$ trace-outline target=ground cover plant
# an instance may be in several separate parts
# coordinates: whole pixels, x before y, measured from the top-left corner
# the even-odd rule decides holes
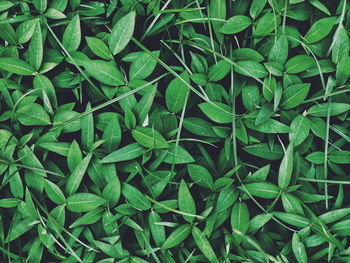
[[[96,1],[74,0],[0,0],[0,262],[133,262],[184,262],[350,262],[349,238],[350,234],[349,178],[350,148],[348,78],[350,74],[349,41],[349,3],[345,0],[124,0]]]

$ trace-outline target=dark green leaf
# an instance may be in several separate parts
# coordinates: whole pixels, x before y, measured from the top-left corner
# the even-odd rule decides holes
[[[123,195],[130,203],[132,205],[136,208],[142,210],[147,210],[151,208],[151,204],[150,202],[138,189],[131,185],[126,183],[123,183],[122,186],[122,193]]]
[[[196,213],[196,206],[193,198],[184,180],[182,180],[180,184],[178,195],[179,208],[180,210],[181,211],[187,214],[190,214],[195,215]],[[183,217],[186,221],[190,223],[194,221],[195,218],[193,216],[189,216],[183,215]]]
[[[88,193],[77,193],[72,195],[67,198],[67,209],[73,212],[87,212],[92,210],[102,205],[106,202],[104,199],[94,194]]]
[[[252,24],[252,20],[248,17],[243,15],[236,15],[238,16],[234,16],[227,20],[225,24],[221,27],[220,32],[226,34],[235,34],[245,29]]]
[[[35,73],[35,69],[31,65],[24,61],[19,59],[13,58],[0,57],[0,69],[6,70],[6,71],[20,75],[27,76],[33,75]]]
[[[146,152],[145,149],[138,144],[137,143],[133,143],[113,152],[101,160],[101,163],[107,163],[125,161],[132,160],[140,156]]]
[[[114,56],[115,55],[119,53],[126,47],[130,40],[133,34],[135,26],[136,13],[135,11],[131,11],[131,12],[127,14],[119,20],[118,19],[117,23],[113,26],[111,34],[109,38],[109,46]]]
[[[209,261],[214,263],[219,262],[211,245],[208,240],[202,232],[195,226],[193,226],[192,231],[192,235],[195,242],[198,247],[201,251],[206,257]]]
[[[80,44],[81,40],[81,36],[80,19],[79,15],[77,13],[72,19],[64,31],[62,43],[68,52],[76,51],[78,48]]]
[[[307,42],[312,43],[317,42],[321,40],[329,34],[332,29],[337,17],[325,17],[327,18],[323,18],[316,21],[309,30],[304,37]]]

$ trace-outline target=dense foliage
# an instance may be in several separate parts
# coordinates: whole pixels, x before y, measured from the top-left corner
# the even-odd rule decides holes
[[[350,262],[349,238],[350,234],[349,178],[350,148],[348,78],[350,74],[349,40],[350,12],[348,0],[119,0],[99,1],[76,0],[0,0],[0,262],[130,262],[134,263],[153,262],[171,263],[184,262]]]

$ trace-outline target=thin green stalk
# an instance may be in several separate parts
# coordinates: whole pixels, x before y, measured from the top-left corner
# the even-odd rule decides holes
[[[149,26],[145,31],[143,35],[141,36],[140,41],[143,41],[150,31],[157,21],[161,15],[162,13],[159,12],[155,17]],[[171,0],[168,0],[163,6],[160,11],[164,11],[166,8],[171,2]]]
[[[202,22],[207,21],[207,23],[210,23],[210,21],[225,22],[227,21],[225,19],[213,18],[194,18],[192,19],[182,20],[175,23],[175,25],[179,25],[183,24],[188,23],[199,21],[203,21],[202,20],[204,21]]]
[[[171,166],[171,173],[172,177],[174,175],[175,163],[177,155],[177,152],[181,135],[181,133],[183,125],[184,118],[186,110],[186,108],[190,92],[189,93],[189,89],[186,96],[186,97],[181,114],[181,115],[177,132],[176,141],[175,143],[174,154]]]
[[[327,179],[328,175],[328,148],[329,136],[330,118],[330,114],[331,98],[329,98],[328,101],[328,107],[326,125],[326,134],[324,152],[324,178]],[[327,211],[329,207],[328,194],[328,186],[326,182],[325,184],[325,194],[326,198],[325,203]]]
[[[205,218],[204,217],[199,215],[192,214],[184,212],[178,210],[167,206],[153,199],[147,195],[145,195],[147,199],[148,199],[155,204],[156,204],[169,211],[171,211],[178,214],[191,217],[194,217],[201,220]]]
[[[345,89],[334,92],[333,92],[326,94],[315,97],[310,99],[305,100],[300,104],[304,104],[316,101],[317,100],[318,100],[330,97],[337,95],[342,94],[349,92],[350,92],[350,87],[349,89]]]
[[[299,177],[298,179],[299,181],[303,181],[319,183],[336,184],[346,185],[350,185],[350,181],[336,180],[317,179],[311,178]]]

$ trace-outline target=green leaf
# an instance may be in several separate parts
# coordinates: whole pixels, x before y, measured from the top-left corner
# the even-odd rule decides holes
[[[165,94],[165,98],[167,107],[170,111],[174,113],[179,113],[177,112],[181,111],[184,106],[189,92],[189,88],[181,81],[177,78],[176,78],[170,82],[166,90]],[[189,82],[189,76],[187,72],[183,72],[180,76],[187,82]]]
[[[192,133],[200,136],[211,137],[217,137],[217,136],[212,128],[214,127],[208,122],[202,119],[198,118],[185,118],[183,122],[183,125],[185,129]]]
[[[180,211],[184,212],[185,213],[195,215],[196,213],[196,206],[193,198],[184,180],[181,180],[181,181],[178,194],[178,202]],[[196,217],[183,215],[183,217],[186,221],[190,223],[194,221],[195,218]]]
[[[16,30],[16,34],[18,39],[18,43],[22,44],[28,42],[32,36],[34,32],[37,22],[37,20],[35,19],[30,19],[32,20],[27,20],[18,25],[17,29]],[[14,39],[16,39],[15,37]]]
[[[169,145],[160,133],[154,129],[147,127],[139,127],[141,126],[134,128],[131,133],[134,139],[142,146],[153,149],[160,149],[169,147]]]
[[[137,143],[132,143],[124,147],[113,152],[105,157],[101,160],[101,163],[108,163],[126,161],[132,160],[137,158],[142,155],[147,151]]]
[[[88,212],[102,205],[106,202],[106,200],[97,195],[89,193],[77,193],[72,195],[67,198],[67,209],[73,212]]]
[[[334,150],[336,151],[332,151],[329,155],[329,160],[334,163],[341,164],[346,164],[350,163],[350,151],[344,150]]]
[[[330,16],[331,14],[327,7],[322,3],[318,0],[309,0],[310,4],[311,4],[323,12]]]
[[[125,119],[124,117],[125,122],[125,126],[130,130],[134,129],[136,126],[136,119],[134,113],[130,110],[129,106],[127,109],[126,107],[125,114]]]
[[[308,262],[308,258],[304,244],[302,243],[298,234],[299,233],[295,233],[293,234],[292,243],[292,249],[296,259],[298,263],[306,263]]]
[[[54,152],[58,154],[66,157],[68,154],[70,146],[70,144],[65,142],[42,142],[44,143],[39,143],[38,146],[49,151]]]
[[[85,37],[88,46],[92,51],[93,53],[101,58],[106,60],[110,60],[113,59],[113,56],[107,45],[103,41],[98,38],[94,37]]]
[[[164,249],[168,249],[176,246],[183,242],[191,232],[191,225],[189,224],[185,224],[180,226],[172,232],[163,244],[161,248]]]
[[[49,18],[54,19],[62,19],[67,18],[67,16],[58,10],[54,8],[48,8],[45,13],[44,15]]]
[[[116,165],[108,165],[106,168],[111,171],[109,177],[106,176],[106,181],[108,182],[104,189],[103,188],[102,194],[103,198],[107,200],[109,207],[113,207],[118,203],[121,193],[121,184],[119,179],[116,173],[115,166]]]
[[[249,223],[249,227],[247,232],[250,233],[256,231],[261,228],[268,222],[271,220],[272,216],[272,214],[259,214],[252,218]]]
[[[150,110],[155,98],[156,92],[157,91],[156,86],[151,86],[149,91],[145,94],[143,96],[139,102],[137,104],[134,109],[135,115],[137,116],[137,120],[139,124],[144,124],[145,121],[148,116]]]
[[[273,215],[287,223],[294,226],[299,227],[306,227],[310,225],[310,220],[305,217],[299,215],[291,214],[283,212],[273,212]]]
[[[242,31],[252,24],[252,22],[251,18],[248,17],[243,15],[236,15],[238,16],[234,16],[228,19],[222,27],[221,26],[220,32],[226,34],[235,34]]]
[[[85,158],[80,161],[78,165],[77,165],[69,176],[67,181],[65,190],[68,196],[70,196],[75,193],[78,189],[80,185],[84,175],[85,174],[89,164],[92,157],[92,154],[88,154]]]
[[[81,35],[80,20],[79,13],[72,18],[72,19],[64,31],[62,43],[65,48],[68,52],[76,51],[78,48],[80,44],[81,40]]]
[[[268,120],[261,124],[257,125],[255,125],[254,121],[250,120],[245,120],[244,123],[245,124],[247,128],[264,133],[288,133],[290,132],[290,128],[286,125],[276,120],[272,119],[268,119]]]
[[[20,199],[14,198],[2,198],[4,199],[0,199],[0,207],[5,208],[9,208],[16,207],[21,201]]]
[[[255,125],[259,125],[270,119],[274,113],[273,108],[274,107],[270,104],[263,104],[255,120]],[[242,95],[243,97],[243,94]]]
[[[304,215],[304,212],[300,203],[299,199],[297,198],[293,195],[289,193],[285,192],[282,195],[282,202],[284,209],[287,213],[297,214],[300,215]]]
[[[34,227],[35,224],[34,223],[32,218],[26,218],[16,224],[14,224],[10,231],[7,235],[5,242],[6,243],[10,242],[16,239],[24,234]]]
[[[211,120],[215,122],[223,124],[229,123],[233,122],[232,121],[233,116],[228,112],[232,112],[232,108],[227,105],[219,102],[215,102],[215,104],[219,107],[216,107],[211,104],[207,102],[205,102],[198,105],[202,112]],[[225,111],[220,110],[220,108],[224,110]]]
[[[35,71],[34,67],[22,60],[11,57],[1,57],[0,60],[0,69],[2,69],[11,73],[14,73],[20,75],[27,76],[34,75]]]
[[[81,118],[81,141],[83,148],[83,149],[88,150],[90,149],[94,142],[94,124],[93,115],[94,114],[91,113],[87,114]],[[90,102],[89,102],[86,107],[85,111],[87,111],[87,112],[91,110],[91,106]]]
[[[229,63],[225,60],[221,60],[219,61],[211,66],[210,66],[208,74],[208,77],[209,81],[214,82],[222,80],[229,72],[231,69],[231,64]]]
[[[169,149],[165,150],[158,150],[157,153],[158,156],[164,153],[166,153],[166,155],[163,161],[164,163],[173,164],[183,164],[190,163],[195,161],[191,154],[187,152],[184,148],[179,145],[178,146],[176,149],[176,155],[174,159],[175,149],[175,144],[171,144]]]
[[[234,69],[236,72],[245,76],[257,78],[263,78],[267,76],[268,75],[268,71],[266,70],[264,66],[259,63],[255,61],[237,61],[235,66]]]
[[[148,224],[149,224],[152,235],[153,238],[157,246],[162,246],[164,243],[166,239],[165,228],[163,225],[157,224],[163,221],[162,220],[160,216],[154,211],[152,211],[149,215],[148,220]]]
[[[6,0],[3,0],[0,4],[0,11],[5,11],[10,8],[15,4],[11,2]]]
[[[226,2],[225,0],[211,0],[209,6],[210,14],[209,13],[208,16],[210,15],[210,17],[213,18],[225,20],[226,18],[227,9]],[[223,23],[224,22],[218,21],[211,21],[214,31],[220,43],[221,42],[223,41],[223,37],[219,30]]]
[[[104,210],[103,208],[97,208],[93,210],[92,210],[80,217],[72,223],[69,227],[70,228],[74,228],[81,225],[90,225],[95,223],[102,218],[102,217]]]
[[[342,209],[338,209],[330,211],[320,215],[319,218],[324,224],[327,224],[335,222],[344,217],[350,214],[350,208],[340,208]]]
[[[245,235],[249,227],[249,218],[250,220],[249,211],[247,205],[243,202],[236,202],[236,203],[233,208],[231,214],[230,223],[231,221],[231,227],[233,231],[238,231],[241,235],[234,234],[235,239],[240,242],[242,239],[241,233],[243,235]]]
[[[293,119],[293,120],[290,126],[289,141],[293,142],[294,146],[297,146],[304,142],[308,135],[309,135],[310,129],[310,123],[309,119],[304,116],[300,114]]]
[[[210,262],[214,263],[219,262],[216,256],[214,251],[211,246],[211,245],[208,240],[205,236],[200,230],[200,229],[195,226],[193,226],[192,231],[192,235],[195,242],[198,247],[201,251],[206,257],[209,261]]]
[[[341,85],[345,84],[348,79],[350,75],[350,56],[346,55],[342,56],[342,57],[337,65],[336,70],[336,75],[337,85]]]
[[[254,19],[259,16],[259,15],[263,10],[267,2],[267,0],[253,0],[253,1],[250,7],[249,12],[250,16]]]
[[[79,145],[75,139],[71,144],[71,145],[68,152],[67,159],[67,163],[70,171],[72,172],[80,162],[82,159],[82,153],[80,149]]]
[[[42,13],[46,10],[47,6],[47,0],[33,0],[33,3],[36,9],[41,13]]]
[[[312,57],[305,55],[298,55],[289,59],[285,64],[286,72],[290,74],[296,74],[304,71],[311,67],[314,61]]]
[[[113,26],[112,31],[109,37],[109,41],[108,43],[113,55],[115,55],[119,53],[126,47],[133,35],[135,26],[136,13],[135,11],[131,11],[131,12],[119,19],[115,25]]]
[[[350,46],[349,37],[347,32],[343,25],[341,25],[339,31],[338,30],[339,33],[334,35],[334,45],[332,49],[332,61],[335,63],[339,63],[342,58],[344,54],[349,54]]]
[[[260,103],[261,100],[260,95],[260,91],[258,86],[255,82],[251,81],[250,81],[243,87],[242,88],[242,101],[245,108],[249,111],[253,111],[257,108]]]
[[[61,190],[57,185],[52,182],[48,180],[45,180],[45,190],[49,198],[54,202],[59,205],[63,205],[67,201],[64,195]]]
[[[156,67],[157,63],[157,61],[154,57],[149,54],[145,52],[144,52],[138,56],[137,57],[132,63],[130,67],[129,74],[129,76],[131,80],[138,79],[144,79],[150,76]],[[160,51],[152,51],[153,55],[159,57],[160,53]]]
[[[285,109],[289,109],[294,108],[298,106],[304,101],[307,96],[310,89],[310,84],[308,83],[302,83],[298,84],[295,84],[290,86],[283,91],[283,96],[281,106],[281,108]]]
[[[57,108],[57,98],[55,89],[52,83],[49,78],[43,75],[36,75],[33,80],[34,89],[35,88],[44,91],[49,99],[51,104],[54,108]]]
[[[39,169],[35,171],[33,171],[33,172],[41,177],[46,177],[46,172],[45,174],[44,168],[42,164],[38,159],[30,148],[26,145],[18,151],[18,155],[21,160],[21,163],[30,167],[37,168]],[[42,183],[44,183],[44,180],[42,180]]]
[[[321,152],[318,151],[311,153],[305,157],[305,159],[312,163],[317,164],[323,164],[324,162],[324,152]]]
[[[112,118],[105,129],[103,133],[102,138],[104,141],[103,145],[107,151],[108,152],[112,152],[117,149],[121,141],[121,138],[122,134],[118,119],[116,118]]]
[[[278,27],[281,22],[281,18],[277,14],[271,13],[267,13],[261,17],[257,22],[256,27],[254,32],[254,36],[259,37],[263,37],[269,34],[277,27]]]
[[[35,125],[43,126],[44,125],[49,125],[51,124],[49,116],[41,105],[34,103],[30,103],[32,104],[27,104],[18,109],[16,113],[17,113],[17,117],[19,122],[24,125],[28,126]]]
[[[210,189],[214,188],[213,187],[213,180],[212,176],[206,168],[202,166],[195,164],[188,164],[187,167],[188,172],[190,177],[194,182],[195,183],[202,187]]]
[[[6,21],[2,21],[4,22],[0,24],[0,38],[1,38],[7,42],[11,45],[16,45],[17,41],[17,37],[15,32],[13,28],[10,23],[7,23],[5,17],[2,15],[2,18]],[[6,12],[2,14],[4,14],[6,15],[8,13]]]
[[[40,67],[42,63],[43,57],[43,40],[41,31],[41,27],[39,21],[36,24],[34,32],[30,42],[28,50],[29,56],[29,61],[31,65],[33,65],[34,68],[38,70]]]
[[[270,51],[269,55],[268,57],[269,61],[275,61],[284,64],[286,61],[288,57],[288,38],[285,36],[280,36],[274,44]]]
[[[125,198],[129,201],[131,205],[140,210],[147,210],[151,208],[151,204],[150,202],[138,189],[131,185],[124,182],[122,185],[122,193]]]
[[[237,199],[239,194],[239,190],[238,192],[237,189],[232,187],[228,187],[228,188],[221,190],[218,197],[217,201],[217,205],[216,210],[219,212],[221,212],[226,210],[232,206]]]
[[[330,229],[336,233],[341,236],[349,236],[350,234],[350,220],[348,219],[337,223],[333,225]]]
[[[239,189],[251,194],[253,196],[257,196],[257,197],[270,199],[275,198],[279,195],[280,191],[280,188],[277,186],[271,183],[265,182],[256,182],[258,183],[254,183],[246,184],[245,187],[240,186]]]
[[[83,65],[88,73],[97,80],[105,84],[113,86],[122,85],[124,84],[124,82],[122,74],[112,62],[108,62],[100,60],[91,60],[89,61],[85,61],[84,60]]]
[[[288,147],[281,162],[279,169],[278,176],[278,186],[282,188],[286,188],[289,184],[291,180],[293,169],[293,142],[291,142]]]
[[[350,104],[342,103],[338,103],[332,102],[331,104],[325,103],[317,104],[313,106],[312,106],[308,109],[307,113],[312,116],[322,117],[326,117],[328,114],[328,110],[330,115],[331,116],[335,116],[350,110]]]
[[[243,147],[243,150],[255,156],[257,156],[267,160],[277,160],[282,158],[283,156],[283,151],[281,146],[276,144],[271,147],[270,146],[269,144],[265,143],[260,143],[256,144],[250,145]]]
[[[314,43],[319,41],[326,37],[331,31],[337,19],[337,17],[327,17],[318,20],[315,22],[306,34],[304,38],[308,43]]]
[[[241,60],[248,61],[253,61],[260,62],[264,60],[264,58],[260,53],[253,49],[249,48],[239,48],[234,50],[233,49],[232,56],[233,58],[238,61],[243,61]]]

